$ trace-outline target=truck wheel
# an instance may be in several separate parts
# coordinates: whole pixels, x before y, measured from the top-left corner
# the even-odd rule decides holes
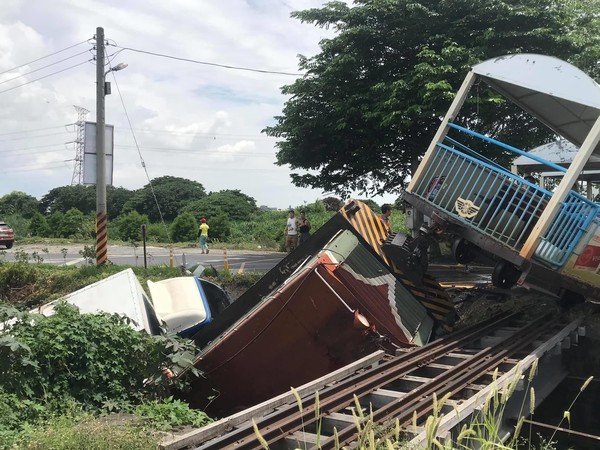
[[[453,241],[452,248],[452,252],[455,259],[459,264],[467,264],[475,259],[476,254],[475,253],[473,244],[461,238],[457,238]]]
[[[581,294],[569,290],[565,290],[561,295],[558,303],[562,310],[564,311],[568,310],[577,305],[585,302],[585,297]]]
[[[6,242],[5,245],[7,249],[11,249],[13,246],[13,242]]]
[[[499,288],[504,289],[509,289],[514,286],[520,277],[521,273],[514,265],[504,260],[500,260],[496,265],[492,273],[492,281],[493,285]]]

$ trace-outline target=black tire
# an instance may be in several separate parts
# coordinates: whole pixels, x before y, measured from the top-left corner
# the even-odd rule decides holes
[[[577,305],[585,302],[585,297],[581,294],[572,291],[566,290],[561,294],[558,303],[562,310],[566,311]]]
[[[6,242],[5,245],[7,249],[11,249],[13,246],[13,242]]]
[[[496,264],[492,273],[492,281],[493,285],[499,288],[504,289],[509,289],[513,287],[519,279],[521,272],[512,264],[504,260],[502,260]]]
[[[455,259],[457,263],[462,264],[467,264],[475,259],[476,253],[473,244],[461,238],[456,238],[452,244],[452,252]]]

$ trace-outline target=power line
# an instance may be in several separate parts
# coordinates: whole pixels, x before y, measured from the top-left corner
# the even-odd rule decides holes
[[[155,192],[153,184],[151,180],[136,137],[130,117],[126,108],[126,106],[116,78],[115,71],[112,71],[112,73],[120,100],[124,110],[125,115],[131,131],[133,139],[135,143],[140,160],[150,186],[151,192],[155,203],[163,226],[166,232],[170,244],[171,240],[169,230],[167,226]]]
[[[49,67],[60,63],[76,57],[89,52],[86,50],[84,51],[76,54],[60,60],[46,65],[41,67],[42,68],[35,69],[29,72],[24,73],[14,77],[1,81],[0,80],[0,84],[3,84],[17,79],[39,71]]]
[[[8,154],[0,154],[0,159],[18,159],[22,156],[31,156],[32,154],[31,150],[24,150],[20,151],[12,151]],[[59,149],[57,148],[53,149],[41,150],[35,151],[35,155],[44,154],[48,154],[64,152],[71,152],[72,150],[68,148],[64,147]],[[55,145],[60,145],[59,143]]]
[[[0,173],[5,174],[7,173],[10,174],[17,172],[24,172],[44,170],[53,170],[65,167],[68,167],[64,160],[60,162],[56,162],[52,165],[44,164],[46,165],[35,167],[28,166],[14,167],[6,170],[0,171]]]
[[[262,157],[273,157],[274,153],[258,152],[241,152],[227,153],[217,150],[202,150],[191,148],[193,149],[181,149],[170,147],[153,147],[141,146],[140,149],[152,152],[162,152],[167,151],[170,153],[194,153],[198,155],[208,155],[239,156]],[[117,148],[130,149],[138,148],[136,146],[128,145],[118,145]]]
[[[66,127],[68,126],[75,125],[75,123],[71,123],[69,124],[56,126],[33,129],[32,129],[17,131],[4,133],[0,133],[0,136],[10,135],[17,134],[35,132],[39,131],[43,131],[60,128]]]
[[[42,145],[37,146],[27,147],[12,149],[2,149],[2,152],[12,153],[13,152],[27,150],[32,150],[42,148],[47,148],[62,145],[64,145],[68,143],[62,142],[64,143],[57,143]]]
[[[65,134],[70,132],[67,131],[63,131],[65,132],[57,133],[42,134],[31,136],[26,136],[3,139],[0,139],[0,142],[18,141],[23,140],[35,139],[45,137],[64,135]]]
[[[199,137],[209,138],[221,136],[227,136],[244,138],[245,137],[250,138],[248,139],[259,137],[264,138],[264,140],[271,141],[276,138],[267,136],[263,134],[240,134],[230,133],[208,132],[181,131],[161,130],[154,130],[146,128],[139,128],[134,130],[139,133],[157,134],[180,135],[185,135]],[[115,131],[124,130],[129,130],[123,127],[115,127]]]
[[[19,88],[32,83],[49,77],[66,71],[87,63],[92,60],[87,60],[82,62],[66,68],[52,73],[39,78],[35,79],[14,87],[0,91],[0,94],[3,93]]]
[[[279,71],[275,71],[237,66],[228,65],[209,62],[196,60],[187,58],[183,58],[165,54],[136,49],[129,47],[123,47],[115,45],[115,46],[124,50],[128,50],[139,53],[176,60],[198,64],[217,67],[235,70],[249,71],[252,72],[268,74],[275,74],[289,76],[301,76],[304,74]]]
[[[0,76],[1,75],[5,73],[10,72],[25,66],[41,60],[52,56],[70,49],[82,44],[88,42],[88,40],[84,40],[84,41],[78,43],[70,46],[63,49],[50,54],[31,61],[4,71],[0,72]]]

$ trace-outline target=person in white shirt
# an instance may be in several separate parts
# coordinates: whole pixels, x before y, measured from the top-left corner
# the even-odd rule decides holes
[[[285,243],[286,251],[289,253],[295,249],[297,245],[298,239],[298,221],[295,217],[295,214],[293,210],[289,210],[289,215],[284,232],[285,238]]]

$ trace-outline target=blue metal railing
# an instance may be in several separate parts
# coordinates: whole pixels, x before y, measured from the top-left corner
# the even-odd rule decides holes
[[[519,250],[531,231],[551,195],[551,193],[497,166],[463,153],[444,144],[438,144],[433,156],[414,190],[414,194],[445,211],[460,221],[514,249]]]
[[[432,156],[413,192],[424,200],[443,210],[467,226],[471,227],[517,251],[521,249],[540,217],[550,198],[552,193],[513,174],[470,148],[450,137],[446,137],[444,143],[438,143]],[[600,207],[572,190],[568,195],[546,233],[542,237],[534,255],[535,259],[556,268],[563,266],[593,221],[600,213]],[[466,133],[510,151],[526,156],[555,170],[566,172],[565,168],[496,140],[454,124],[448,124],[451,128]]]
[[[577,244],[589,228],[594,220],[598,216],[600,209],[598,205],[577,193],[572,190],[563,202],[557,215],[550,227],[541,239],[540,243],[537,248],[534,257],[539,260],[557,268],[564,265],[573,252]]]
[[[531,159],[563,173],[567,173],[567,169],[561,166],[546,160],[534,154],[530,153],[509,145],[497,140],[476,132],[449,122],[448,126],[462,132],[473,136],[512,152]]]

